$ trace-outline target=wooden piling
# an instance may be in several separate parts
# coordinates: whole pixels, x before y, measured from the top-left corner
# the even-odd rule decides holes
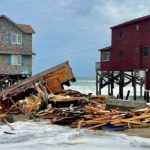
[[[98,95],[98,73],[96,69],[96,95]]]
[[[143,87],[142,79],[140,82],[140,95],[141,99],[143,95],[142,87]]]
[[[125,99],[128,100],[130,94],[130,90],[128,90],[127,94]]]
[[[136,86],[136,74],[134,73],[133,79],[133,83],[134,95],[134,100],[138,99],[137,98],[137,94],[136,96],[137,91]]]
[[[111,79],[111,95],[113,95],[114,83],[114,72],[112,70]]]
[[[121,72],[120,75],[119,89],[119,98],[122,99],[123,99],[124,94],[123,94],[124,80],[124,72]]]

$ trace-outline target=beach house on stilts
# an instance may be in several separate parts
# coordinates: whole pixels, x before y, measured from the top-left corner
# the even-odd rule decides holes
[[[11,20],[11,19],[4,15],[0,15],[0,90],[4,89],[9,86],[20,80],[24,79],[31,76],[32,72],[32,56],[36,54],[32,52],[32,36],[35,32],[31,26],[29,25],[22,24],[18,24]]]
[[[124,93],[123,91],[124,87],[131,83],[132,83],[134,96],[134,100],[138,99],[137,98],[137,84],[141,85],[140,86],[140,93],[141,97],[143,95],[142,90],[143,85],[145,85],[145,98],[149,101],[150,79],[150,15],[131,20],[112,27],[111,28],[112,32],[111,33],[112,35],[111,46],[105,48],[99,49],[101,61],[96,63],[96,92],[97,94],[101,94],[101,90],[106,86],[108,86],[108,94],[114,95],[113,94],[114,84],[117,84],[119,86],[118,97],[122,99],[124,98]]]

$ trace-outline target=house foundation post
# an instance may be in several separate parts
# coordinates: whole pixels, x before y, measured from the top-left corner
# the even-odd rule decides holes
[[[123,94],[124,80],[124,72],[120,72],[120,76],[119,87],[119,98],[122,99],[123,99]]]

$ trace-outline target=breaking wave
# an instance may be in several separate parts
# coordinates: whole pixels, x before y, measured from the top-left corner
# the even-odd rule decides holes
[[[148,150],[150,147],[150,140],[148,139],[137,137],[132,137],[122,134],[113,134],[105,132],[99,131],[96,132],[92,131],[88,132],[84,130],[81,130],[80,132],[76,129],[71,129],[67,127],[63,127],[55,125],[51,125],[48,121],[35,122],[29,121],[27,122],[17,122],[12,124],[14,128],[16,129],[12,132],[16,134],[8,135],[10,134],[5,134],[4,131],[6,131],[10,132],[8,127],[4,125],[0,127],[0,149],[10,150],[21,150],[19,149],[28,150],[35,150],[33,149],[42,150],[52,149],[59,150],[65,150],[63,149],[70,150],[80,149],[85,150],[100,150],[98,149],[105,150],[120,150],[120,149],[124,150],[128,149],[129,150]]]
[[[79,91],[85,94],[92,93],[94,96],[96,93],[96,83],[95,79],[91,78],[77,78],[77,81],[73,83],[72,82],[70,87],[67,87],[66,85],[65,89],[71,89]],[[124,89],[124,95],[125,97],[129,89],[130,91],[130,96],[133,96],[133,88],[131,84],[127,85]],[[108,88],[107,86],[103,88],[102,91],[102,95],[108,95]],[[114,96],[117,96],[118,95],[119,87],[116,85],[115,84],[114,91]],[[137,96],[140,96],[140,86],[137,85]],[[144,86],[143,88],[143,94],[144,92]]]

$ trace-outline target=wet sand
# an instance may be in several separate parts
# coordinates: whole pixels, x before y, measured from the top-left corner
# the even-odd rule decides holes
[[[129,129],[125,131],[119,133],[124,133],[131,136],[137,136],[146,138],[150,138],[150,128],[136,128],[132,129]]]

